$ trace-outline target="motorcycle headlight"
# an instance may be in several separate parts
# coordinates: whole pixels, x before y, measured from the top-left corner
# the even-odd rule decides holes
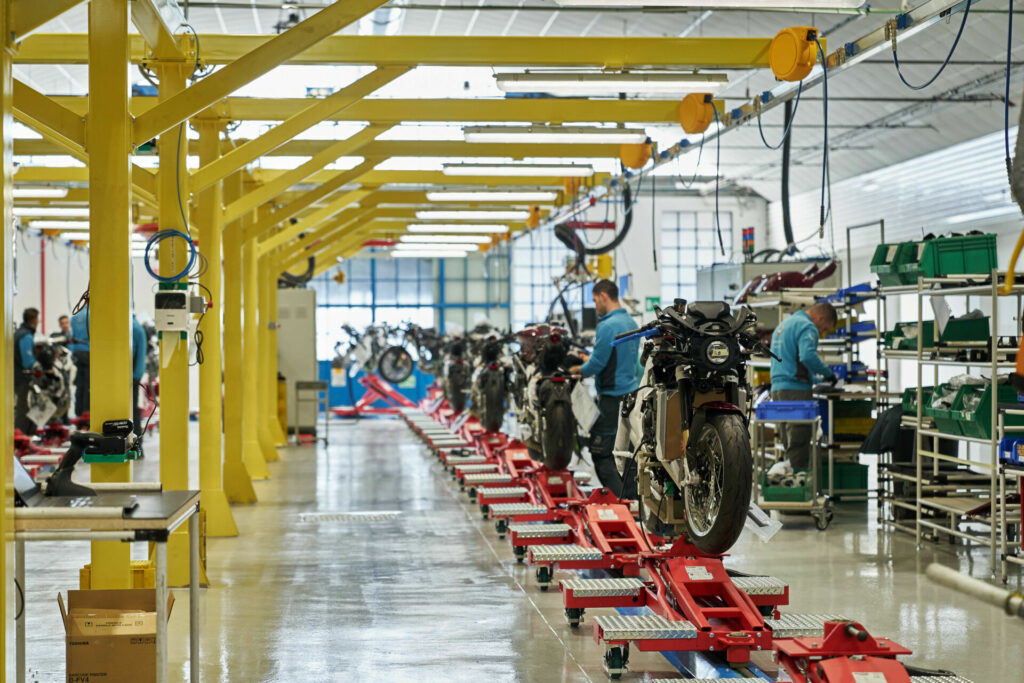
[[[706,345],[705,350],[705,354],[707,361],[713,365],[719,366],[727,363],[731,357],[731,351],[728,345],[722,341],[715,340]]]

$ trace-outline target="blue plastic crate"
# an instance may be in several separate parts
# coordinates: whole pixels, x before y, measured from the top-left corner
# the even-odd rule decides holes
[[[834,294],[818,298],[817,301],[821,302],[838,303],[846,303],[853,304],[863,302],[872,292],[872,286],[867,283],[863,283],[839,290]]]
[[[1024,466],[1024,437],[1005,437],[1000,441],[999,450],[999,457],[1001,462],[1012,465],[1020,466]]]
[[[816,400],[796,401],[768,400],[758,405],[756,409],[756,415],[759,420],[811,420],[815,419],[823,414],[821,402]]]

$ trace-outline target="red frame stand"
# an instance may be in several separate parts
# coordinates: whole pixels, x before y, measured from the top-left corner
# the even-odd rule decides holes
[[[400,393],[390,384],[375,374],[361,377],[358,381],[366,390],[363,396],[352,406],[341,406],[330,409],[336,416],[345,418],[374,415],[396,415],[400,408],[411,408],[416,407],[415,403]],[[383,401],[387,407],[374,406],[378,401]]]

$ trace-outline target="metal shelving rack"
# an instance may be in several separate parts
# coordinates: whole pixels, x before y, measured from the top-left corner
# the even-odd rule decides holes
[[[1011,349],[998,346],[1000,286],[1006,274],[993,270],[984,284],[974,284],[980,276],[950,276],[934,278],[919,277],[915,287],[918,330],[923,330],[923,311],[925,296],[965,296],[965,306],[969,310],[972,295],[988,298],[991,304],[988,361],[963,361],[940,357],[941,349],[937,344],[925,350],[923,336],[918,333],[916,353],[912,358],[917,361],[917,385],[915,503],[915,535],[919,545],[927,534],[938,540],[943,535],[990,548],[991,565],[994,572],[1001,539],[1005,536],[997,519],[1005,513],[1005,499],[998,495],[1003,488],[999,474],[998,445],[1007,431],[1001,415],[1007,410],[999,408],[997,387],[998,371],[1012,368],[1014,364],[1008,360],[1009,354],[1016,352],[1016,345]],[[988,369],[992,381],[991,422],[993,426],[991,439],[945,433],[926,428],[923,412],[922,386],[926,366],[933,369],[933,385],[937,385],[939,367],[954,367]],[[989,451],[988,462],[940,453],[937,444],[939,439],[950,439],[963,443],[969,448],[971,444],[985,446]],[[957,464],[957,480],[940,479],[940,462]],[[1024,286],[1017,285],[1012,288],[1010,296],[1016,296],[1016,311],[1020,311]],[[988,526],[988,532],[974,532],[963,525]],[[966,493],[964,496],[926,496],[925,493]],[[886,354],[891,358],[909,358],[899,352]],[[931,520],[946,516],[949,524],[944,525]],[[925,473],[925,459],[930,459],[930,472]],[[985,476],[970,477],[970,472],[979,472]],[[889,288],[894,294],[907,288]],[[1022,333],[1018,319],[1016,334]],[[937,342],[938,330],[936,325],[933,333]],[[1024,427],[1011,430],[1024,432]]]

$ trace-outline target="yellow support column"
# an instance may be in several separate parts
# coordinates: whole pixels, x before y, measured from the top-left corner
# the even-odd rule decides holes
[[[279,271],[279,263],[276,257],[271,263],[269,291],[269,315],[272,323],[269,327],[268,362],[267,375],[270,385],[267,408],[267,419],[270,423],[272,436],[276,445],[283,446],[287,445],[287,435],[278,415],[278,371],[279,367],[278,354],[278,298],[277,275]]]
[[[200,411],[199,472],[201,496],[201,507],[206,513],[206,526],[208,537],[238,536],[238,530],[222,482],[222,374],[221,317],[223,312],[221,300],[222,202],[222,183],[218,181],[198,194],[197,221],[201,234],[202,251],[207,260],[207,267],[199,280],[212,306],[202,318],[200,328],[204,337],[202,348],[204,358],[199,368]],[[220,157],[220,132],[222,125],[215,119],[196,119],[196,125],[199,131],[199,153],[201,165],[212,163]]]
[[[130,266],[131,128],[128,106],[128,0],[93,0],[89,5],[89,107],[87,125],[91,247],[90,254],[90,362],[91,424],[98,429],[107,420],[131,418],[132,377],[131,372]],[[131,589],[130,545],[118,542],[93,542],[91,546],[92,553],[90,587],[94,589]],[[91,466],[91,480],[98,482],[126,482],[131,480],[131,464],[95,464]]]
[[[271,327],[277,316],[270,313],[270,288],[276,285],[276,280],[272,281],[269,254],[258,259],[259,313],[258,342],[259,352],[259,386],[258,390],[259,432],[261,448],[267,462],[275,462],[280,459],[274,434],[271,426],[276,423],[273,394],[276,395],[276,371],[272,382],[270,374],[274,369],[271,360],[270,345]]]
[[[0,631],[0,680],[15,680],[12,657],[8,657],[6,642],[7,626],[13,622],[14,587],[10,577],[14,576],[12,533],[12,513],[13,499],[9,492],[13,481],[13,419],[14,405],[13,366],[13,332],[15,328],[15,315],[12,294],[14,290],[13,263],[13,159],[12,46],[8,40],[12,33],[9,23],[9,10],[0,14],[0,36],[4,36],[0,51],[0,157],[0,214],[2,243],[0,243],[0,412],[0,437],[2,444],[3,459],[0,463],[0,488],[4,493],[4,501],[0,508],[0,583],[0,613],[4,626]]]
[[[224,487],[228,500],[234,503],[254,503],[258,500],[243,458],[243,352],[242,315],[242,257],[241,236],[243,227],[240,219],[224,229],[224,256],[223,261],[224,281]],[[242,173],[230,174],[224,183],[224,202],[234,201],[241,195]]]
[[[243,342],[242,349],[244,373],[242,382],[243,432],[243,458],[250,476],[254,479],[268,479],[267,458],[260,439],[259,362],[259,275],[256,239],[246,240],[242,248],[243,272]],[[241,223],[246,227],[253,220],[251,211],[242,215]]]
[[[187,333],[160,332],[159,354],[160,366],[160,427],[159,458],[160,480],[165,490],[185,490],[189,488],[189,342]],[[157,175],[157,193],[159,208],[159,223],[161,230],[174,229],[189,233],[189,206],[187,156],[187,123],[183,123],[161,134],[158,141],[159,165]],[[168,543],[168,585],[175,586],[187,585],[189,578],[188,526],[183,526],[171,534]],[[185,89],[187,77],[193,67],[191,62],[155,62],[154,67],[159,79],[159,100],[166,101]],[[182,238],[164,239],[160,246],[160,273],[162,277],[171,277],[183,271],[188,263],[188,245]],[[188,275],[184,274],[174,282],[160,282],[160,289],[188,291]],[[201,566],[202,581],[206,585],[205,569]],[[104,380],[102,373],[97,375]]]

